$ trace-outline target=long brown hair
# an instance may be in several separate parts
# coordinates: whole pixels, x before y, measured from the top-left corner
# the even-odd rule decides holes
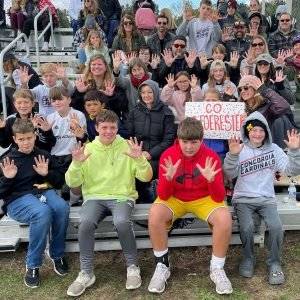
[[[86,6],[85,5],[86,0],[84,0],[84,3],[82,11],[84,17],[85,17],[90,14],[93,14],[95,17],[98,13],[98,2],[95,0],[88,0],[91,1],[93,3],[94,11],[91,11],[87,10]]]
[[[131,21],[132,23],[132,37],[137,36],[138,34],[138,30],[136,26],[134,17],[130,14],[126,14],[128,13],[124,14],[121,20],[121,22],[118,29],[118,35],[125,39],[126,35],[124,28],[124,19],[127,19]]]
[[[99,54],[98,54],[91,57],[87,67],[86,67],[83,78],[84,78],[84,82],[89,85],[89,89],[105,89],[104,82],[107,81],[114,81],[114,78],[111,71],[109,66],[103,55]],[[91,72],[91,63],[98,59],[99,59],[104,63],[106,67],[106,71],[105,72],[101,83],[100,86],[99,86],[95,80],[93,75]]]
[[[191,77],[189,73],[185,71],[181,71],[176,74],[175,79],[176,81],[180,76],[184,76],[187,77],[190,82],[191,78]],[[185,93],[186,93],[186,97],[185,102],[189,102],[192,101],[191,91],[191,87],[189,84],[189,87]],[[179,90],[178,86],[176,84],[175,86],[175,90]]]

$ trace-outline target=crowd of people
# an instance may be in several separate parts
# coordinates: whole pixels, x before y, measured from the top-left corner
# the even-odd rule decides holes
[[[29,241],[24,282],[29,287],[34,288],[40,285],[39,269],[42,265],[47,238],[50,230],[49,255],[53,262],[55,272],[62,277],[69,272],[64,249],[70,206],[82,204],[79,230],[80,272],[67,291],[68,295],[78,297],[95,282],[94,267],[94,231],[106,215],[112,214],[125,259],[127,270],[126,289],[138,289],[141,285],[141,271],[138,263],[137,249],[131,218],[135,203],[153,203],[149,212],[148,227],[156,264],[148,289],[151,293],[162,293],[171,274],[168,253],[168,232],[174,221],[189,212],[208,223],[212,231],[212,255],[210,263],[210,276],[219,294],[230,294],[234,290],[224,270],[225,260],[231,236],[231,216],[226,203],[226,186],[233,189],[233,203],[239,222],[243,256],[238,272],[244,277],[253,277],[255,265],[253,212],[257,212],[265,222],[269,231],[268,280],[270,284],[282,284],[285,280],[281,264],[283,230],[277,211],[273,181],[275,172],[281,172],[291,176],[300,175],[300,139],[293,113],[293,104],[300,99],[300,33],[295,26],[295,21],[284,4],[277,7],[275,18],[262,15],[259,0],[249,0],[249,16],[240,16],[236,0],[219,0],[215,9],[210,0],[201,0],[197,16],[189,6],[184,9],[182,22],[177,28],[170,10],[165,8],[158,13],[153,0],[136,0],[131,12],[123,12],[118,0],[91,0],[70,1],[70,14],[80,74],[74,82],[68,79],[65,68],[62,64],[48,63],[42,64],[39,71],[41,78],[29,64],[20,60],[11,52],[4,54],[4,70],[9,76],[10,84],[5,88],[9,118],[0,121],[0,146],[8,149],[1,157],[0,197],[4,200],[3,210],[13,219],[30,225]],[[219,102],[241,102],[245,104],[240,138],[233,136],[229,140],[204,138],[204,130],[201,121],[185,116],[186,102]],[[58,25],[57,11],[50,0],[15,0],[9,10],[12,28],[29,36],[36,13],[48,5],[54,21],[54,27]],[[50,30],[45,36],[42,50],[49,51]],[[46,14],[38,25],[41,30],[50,21]],[[292,93],[290,80],[296,81],[297,93]],[[57,190],[68,191],[60,196]]]

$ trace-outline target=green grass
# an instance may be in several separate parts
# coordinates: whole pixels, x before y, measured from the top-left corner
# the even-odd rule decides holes
[[[233,284],[234,292],[229,296],[220,296],[215,293],[213,284],[210,280],[208,270],[211,251],[211,247],[202,247],[180,248],[170,250],[171,255],[170,259],[171,263],[172,273],[165,292],[160,296],[148,294],[147,287],[154,268],[152,250],[140,250],[139,254],[143,283],[140,289],[133,291],[125,291],[125,280],[126,272],[121,252],[116,251],[102,252],[97,252],[95,258],[95,274],[97,279],[95,285],[89,289],[78,299],[113,299],[135,299],[169,299],[176,300],[187,299],[192,300],[196,299],[203,300],[233,299],[240,300],[257,299],[300,300],[300,232],[289,232],[285,239],[283,257],[283,266],[287,280],[284,285],[275,287],[267,284],[267,272],[265,263],[266,255],[266,249],[257,249],[257,263],[254,277],[250,279],[241,278],[238,274],[238,266],[241,251],[240,246],[231,247],[226,261],[226,271]],[[79,253],[68,253],[70,272],[65,278],[58,277],[53,271],[51,262],[47,259],[40,271],[41,277],[41,286],[36,289],[29,289],[23,284],[25,247],[21,247],[16,253],[0,253],[0,300],[21,300],[36,299],[49,300],[70,299],[66,294],[67,287],[77,276],[79,269]]]

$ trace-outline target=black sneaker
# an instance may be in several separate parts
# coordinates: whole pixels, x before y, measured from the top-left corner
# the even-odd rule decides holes
[[[61,276],[66,276],[64,275],[68,274],[68,265],[66,261],[65,257],[59,259],[53,260],[54,270],[57,274]]]
[[[39,272],[39,268],[33,268],[35,269],[27,268],[26,273],[24,278],[24,282],[27,287],[33,288],[37,288],[39,286],[40,282]]]

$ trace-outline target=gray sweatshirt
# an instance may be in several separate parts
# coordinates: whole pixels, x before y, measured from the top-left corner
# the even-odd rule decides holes
[[[184,21],[178,28],[176,33],[179,35],[188,36],[188,50],[195,49],[198,55],[201,52],[205,52],[209,58],[212,54],[212,49],[215,45],[221,41],[221,30],[220,26],[218,22],[213,23],[212,21],[208,20],[202,20],[198,18],[195,18],[189,21]]]
[[[238,178],[234,189],[233,200],[234,203],[253,203],[258,201],[266,203],[275,203],[274,180],[274,173],[278,171],[282,172],[289,176],[300,175],[300,149],[294,150],[289,150],[286,155],[282,149],[272,142],[271,133],[267,121],[260,112],[254,112],[246,118],[241,129],[241,138],[244,144],[242,151],[237,155],[233,155],[228,152],[224,161],[224,172],[229,179]],[[257,119],[261,121],[265,124],[268,131],[268,135],[262,147],[258,148],[252,147],[249,140],[245,135],[245,125],[247,121]]]

